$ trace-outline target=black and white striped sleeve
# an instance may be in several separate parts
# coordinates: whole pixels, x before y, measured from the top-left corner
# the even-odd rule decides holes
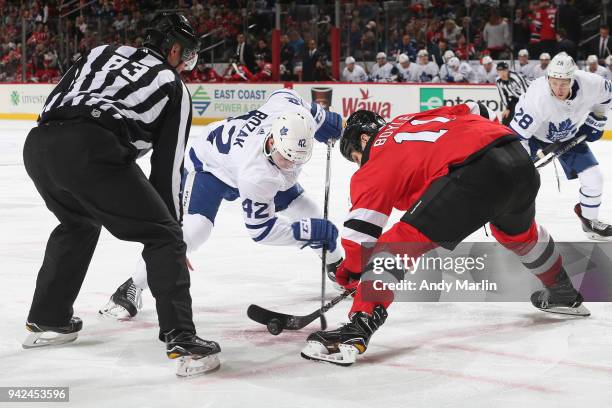
[[[186,87],[178,77],[174,85],[173,91],[169,96],[169,100],[166,106],[166,112],[163,118],[163,125],[153,140],[153,152],[151,158],[151,166],[150,181],[162,198],[171,212],[180,223],[182,219],[182,209],[179,198],[184,155],[186,144],[189,134],[192,116],[190,94]]]

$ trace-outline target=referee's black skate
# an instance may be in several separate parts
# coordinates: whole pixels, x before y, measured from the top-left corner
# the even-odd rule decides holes
[[[307,339],[307,345],[302,351],[301,356],[306,359],[323,361],[342,366],[349,366],[356,361],[356,356],[365,352],[369,341],[374,332],[384,323],[387,317],[387,312],[383,306],[379,305],[375,307],[372,315],[362,312],[355,313],[351,318],[351,322],[343,325],[339,328],[335,330],[323,331],[318,331],[309,335]]]
[[[135,286],[132,278],[130,278],[121,285],[111,297],[106,305],[102,307],[99,311],[100,314],[120,320],[126,320],[135,316],[142,307],[142,289]]]
[[[192,377],[219,369],[220,363],[218,356],[221,350],[219,344],[213,341],[201,339],[194,332],[173,330],[165,334],[166,344],[166,351],[168,358],[178,360],[176,375],[182,377]]]
[[[581,221],[583,230],[586,234],[589,239],[605,241],[612,240],[612,225],[602,222],[598,220],[590,220],[582,216],[580,204],[576,204],[575,209],[574,207],[575,212]]]
[[[535,292],[531,296],[531,302],[537,308],[543,311],[552,313],[586,317],[590,315],[590,311],[582,304],[583,300],[583,296],[574,288],[571,281],[563,269],[558,276],[557,282],[550,286]]]
[[[72,317],[69,323],[63,326],[51,326],[39,324],[31,322],[26,322],[26,328],[30,333],[21,345],[25,349],[54,345],[58,345],[68,343],[76,340],[78,336],[78,332],[82,329],[82,320],[77,317]]]

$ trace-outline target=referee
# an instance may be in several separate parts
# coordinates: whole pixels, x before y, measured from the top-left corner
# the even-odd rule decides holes
[[[60,223],[50,235],[39,274],[26,328],[32,333],[23,344],[27,348],[75,340],[82,325],[81,319],[73,316],[73,304],[79,292],[97,243],[102,226],[119,239],[144,243],[142,255],[147,265],[149,286],[155,298],[160,328],[160,339],[167,342],[167,354],[172,358],[195,354],[202,356],[217,354],[220,350],[216,343],[204,341],[195,335],[189,288],[190,282],[180,224],[182,216],[179,195],[183,157],[191,122],[191,97],[179,74],[194,67],[198,54],[198,41],[186,18],[176,14],[161,14],[153,20],[148,30],[144,48],[105,45],[94,48],[71,67],[47,99],[36,127],[30,131],[24,146],[24,164],[39,193]],[[150,178],[146,177],[134,160],[152,149]],[[56,334],[51,341],[46,335]]]
[[[502,106],[505,108],[502,114],[502,124],[508,126],[514,114],[514,109],[521,95],[526,92],[529,85],[529,82],[521,75],[513,71],[510,71],[507,63],[503,61],[497,64],[497,69],[498,77],[496,80],[496,85],[501,98]]]

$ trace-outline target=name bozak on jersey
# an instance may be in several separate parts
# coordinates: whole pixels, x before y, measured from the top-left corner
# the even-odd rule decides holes
[[[590,112],[597,111],[608,112],[612,98],[612,83],[598,75],[582,71],[576,71],[571,97],[567,100],[561,101],[552,94],[546,76],[533,80],[526,93],[521,96],[515,108],[515,114],[509,126],[524,139],[532,137],[547,143],[569,140],[575,136],[579,128]]]
[[[272,93],[264,105],[256,110],[240,116],[213,123],[205,127],[203,134],[196,137],[189,141],[187,152],[191,160],[187,160],[186,168],[191,171],[193,166],[193,154],[202,164],[202,171],[211,173],[226,184],[239,190],[242,197],[246,196],[260,201],[272,198],[277,192],[286,190],[296,183],[301,169],[292,172],[282,171],[268,160],[263,153],[264,142],[271,129],[274,119],[284,113],[291,112],[301,112],[314,121],[313,129],[318,130],[324,119],[325,112],[315,103],[312,107],[294,91],[289,89],[281,89]]]

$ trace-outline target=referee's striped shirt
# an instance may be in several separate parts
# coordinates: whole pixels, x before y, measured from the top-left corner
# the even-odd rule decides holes
[[[500,95],[503,107],[506,109],[512,109],[517,102],[520,96],[521,95],[526,92],[529,85],[529,81],[519,74],[513,71],[509,71],[509,77],[507,81],[503,81],[499,76],[496,80],[496,85]]]
[[[163,56],[148,48],[119,47],[104,45],[95,48],[76,62],[66,73],[47,99],[38,122],[77,118],[87,118],[112,131],[120,138],[134,146],[140,156],[153,148],[154,152],[151,158],[151,173],[149,179],[177,220],[181,219],[182,213],[179,198],[181,176],[185,147],[191,124],[191,96],[177,72],[168,64]]]

